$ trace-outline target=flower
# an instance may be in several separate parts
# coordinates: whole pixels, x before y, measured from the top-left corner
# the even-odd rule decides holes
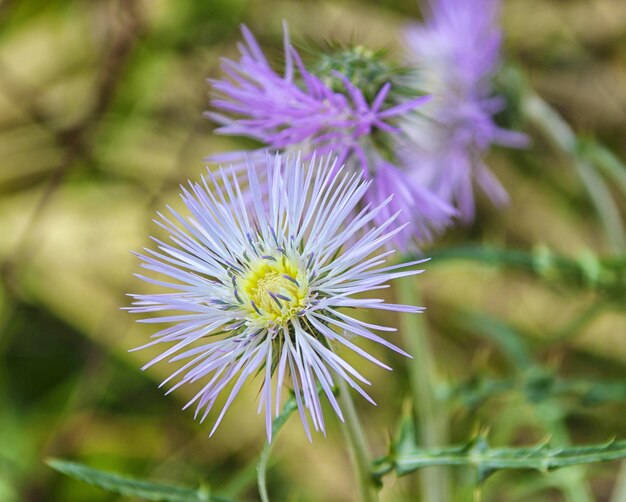
[[[460,218],[467,223],[473,219],[475,210],[473,185],[475,182],[495,204],[500,206],[508,202],[508,194],[483,161],[483,156],[493,144],[511,147],[524,147],[527,142],[526,135],[502,129],[493,121],[493,114],[503,108],[502,100],[492,95],[491,81],[499,65],[499,53],[502,36],[498,24],[500,0],[431,0],[428,4],[430,8],[425,25],[414,24],[406,29],[407,59],[418,70],[416,84],[434,97],[417,113],[404,115],[402,125],[413,142],[414,150],[410,155],[418,155],[422,158],[417,177],[444,200],[458,208]]]
[[[240,60],[222,59],[223,79],[211,80],[214,94],[211,104],[216,111],[205,114],[220,125],[215,132],[254,138],[273,151],[284,152],[303,151],[307,159],[315,152],[322,155],[333,151],[338,157],[337,166],[346,164],[349,170],[362,172],[364,177],[373,180],[373,192],[364,196],[367,202],[379,203],[393,193],[402,193],[394,199],[393,208],[403,210],[397,226],[408,220],[411,224],[409,231],[397,236],[393,243],[404,249],[414,248],[416,244],[432,239],[433,234],[447,227],[455,211],[422,184],[411,183],[407,166],[394,164],[395,150],[406,138],[403,130],[395,125],[399,118],[422,104],[428,99],[416,92],[409,92],[394,84],[402,74],[386,63],[380,54],[358,47],[323,56],[313,73],[307,69],[298,53],[290,43],[286,27],[284,33],[285,70],[282,76],[271,67],[250,31],[243,25],[242,32],[245,43],[239,44]],[[238,152],[210,157],[216,162],[240,162],[245,158],[257,158],[264,149],[253,152]]]
[[[264,407],[268,436],[271,440],[272,408],[278,415],[283,383],[290,379],[304,429],[310,438],[308,414],[315,429],[325,431],[318,385],[341,420],[343,414],[333,393],[334,378],[341,378],[368,400],[373,402],[361,385],[370,383],[333,348],[340,345],[387,369],[392,369],[353,342],[361,338],[371,340],[405,355],[409,355],[374,331],[396,331],[392,328],[370,324],[341,311],[346,308],[420,313],[421,307],[391,304],[376,298],[364,298],[362,294],[387,287],[386,281],[422,272],[409,268],[422,261],[382,266],[393,251],[380,249],[404,228],[395,224],[396,214],[377,227],[369,224],[387,209],[388,199],[376,207],[367,206],[353,216],[372,181],[364,181],[360,173],[345,174],[331,157],[305,164],[297,157],[268,156],[262,167],[267,173],[264,189],[254,166],[248,164],[249,192],[245,195],[235,174],[221,169],[184,188],[181,197],[190,215],[185,217],[168,206],[171,216],[160,214],[159,225],[170,234],[170,243],[155,239],[157,250],[145,249],[142,266],[161,277],[137,276],[151,283],[168,288],[172,292],[157,294],[135,294],[132,313],[176,312],[169,316],[148,318],[140,322],[175,324],[156,333],[153,341],[139,348],[165,344],[171,345],[143,368],[164,360],[186,362],[162,383],[178,379],[170,391],[192,382],[202,382],[202,387],[184,408],[195,405],[195,415],[204,420],[228,384],[233,385],[212,430],[212,435],[243,384],[251,375],[262,374],[259,413]]]

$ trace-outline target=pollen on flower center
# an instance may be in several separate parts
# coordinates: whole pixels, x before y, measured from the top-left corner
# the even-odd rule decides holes
[[[259,320],[264,320],[275,323],[282,323],[293,317],[304,308],[307,295],[307,288],[304,280],[298,272],[298,266],[284,257],[276,258],[270,256],[259,260],[251,264],[248,272],[239,281],[241,299],[250,313],[250,317]]]

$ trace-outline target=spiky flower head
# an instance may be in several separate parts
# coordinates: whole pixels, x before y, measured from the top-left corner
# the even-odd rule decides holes
[[[285,27],[284,50],[285,56],[284,73],[280,74],[271,67],[251,32],[244,26],[242,30],[244,41],[239,47],[241,58],[237,61],[223,58],[222,69],[226,77],[211,81],[214,93],[211,103],[215,111],[206,115],[219,124],[218,133],[251,137],[263,143],[263,148],[256,152],[237,152],[210,158],[216,161],[242,161],[268,149],[281,152],[302,151],[308,159],[315,152],[322,155],[332,151],[338,155],[338,165],[345,164],[350,172],[361,172],[365,178],[373,180],[373,189],[364,199],[377,205],[394,192],[397,196],[389,207],[392,211],[403,210],[398,224],[410,221],[409,231],[397,236],[394,243],[403,249],[412,248],[414,244],[429,240],[435,232],[445,228],[455,211],[421,184],[412,182],[409,164],[400,164],[395,152],[407,139],[406,133],[396,125],[399,117],[416,109],[428,99],[415,90],[411,91],[397,84],[403,71],[386,62],[381,54],[360,46],[340,49],[323,55],[311,70],[306,67],[301,57],[291,44]]]
[[[458,208],[460,218],[467,222],[473,220],[475,211],[474,192],[475,183],[498,207],[509,201],[506,191],[482,159],[492,144],[518,148],[527,144],[526,135],[500,128],[494,121],[493,116],[505,103],[492,93],[492,80],[499,65],[499,55],[502,36],[499,25],[500,0],[432,0],[427,3],[429,7],[425,24],[414,24],[406,29],[407,60],[418,70],[414,83],[432,95],[432,100],[419,109],[419,113],[403,116],[403,128],[410,135],[414,145],[413,155],[418,154],[422,160],[418,177],[444,200]]]
[[[331,157],[306,164],[299,159],[268,156],[260,167],[268,174],[263,188],[256,169],[248,164],[249,192],[244,196],[237,175],[221,170],[183,188],[182,199],[190,215],[183,216],[169,207],[170,217],[160,213],[159,225],[170,234],[170,243],[155,239],[157,250],[145,249],[142,266],[162,277],[138,277],[171,290],[164,294],[137,294],[131,312],[139,313],[176,312],[167,316],[142,320],[151,323],[175,323],[154,335],[154,340],[140,348],[156,345],[170,345],[144,367],[166,360],[182,364],[164,383],[177,379],[171,390],[199,381],[201,388],[188,404],[203,421],[227,387],[233,385],[212,430],[212,434],[247,378],[260,374],[261,384],[259,411],[265,409],[267,436],[271,440],[272,412],[278,414],[283,384],[290,381],[304,427],[310,439],[309,417],[315,429],[325,431],[318,385],[339,417],[343,415],[332,390],[336,378],[340,378],[371,402],[361,385],[370,383],[335,351],[340,345],[385,368],[391,368],[358,346],[358,339],[364,338],[408,355],[374,331],[395,331],[388,327],[373,325],[351,316],[344,308],[357,312],[367,309],[419,312],[419,307],[391,304],[377,298],[364,298],[365,293],[387,287],[388,280],[421,272],[409,268],[420,262],[382,266],[393,251],[381,249],[403,229],[394,224],[396,214],[374,228],[369,224],[385,211],[388,200],[376,207],[367,206],[354,215],[371,182],[363,180],[361,173],[344,174]]]

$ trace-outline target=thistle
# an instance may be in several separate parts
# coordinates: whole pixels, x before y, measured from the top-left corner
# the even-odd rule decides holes
[[[413,150],[406,154],[420,157],[419,175],[421,182],[434,191],[440,198],[456,207],[462,220],[466,222],[473,220],[475,211],[474,184],[478,185],[494,204],[501,206],[508,202],[508,194],[482,159],[492,145],[520,148],[526,145],[528,139],[523,134],[502,129],[493,121],[493,115],[503,107],[503,101],[492,94],[491,81],[499,66],[499,54],[502,37],[498,22],[500,0],[431,0],[425,25],[414,24],[406,29],[407,63],[417,69],[413,85],[418,86],[434,98],[415,114],[404,114],[402,127],[411,138]]]
[[[161,277],[137,276],[171,291],[167,293],[132,295],[136,300],[130,310],[135,313],[178,312],[172,315],[145,319],[140,322],[174,324],[153,335],[154,340],[140,348],[163,344],[172,345],[147,364],[144,369],[163,360],[182,363],[163,384],[177,380],[169,392],[183,385],[200,382],[201,388],[185,407],[195,406],[195,416],[205,420],[220,394],[232,383],[227,399],[213,426],[212,435],[245,381],[256,374],[261,381],[259,411],[265,410],[268,441],[271,437],[272,411],[279,412],[283,384],[290,381],[305,431],[310,438],[309,417],[315,430],[325,431],[319,387],[341,420],[342,412],[333,392],[335,379],[340,378],[369,401],[373,402],[362,386],[370,383],[334,349],[342,346],[386,369],[391,368],[356,344],[361,337],[408,355],[374,331],[396,331],[392,328],[367,323],[344,312],[343,308],[420,312],[422,308],[388,303],[376,298],[364,298],[362,294],[386,287],[386,281],[422,272],[409,268],[422,261],[382,266],[392,252],[382,248],[404,228],[395,224],[396,214],[377,227],[370,224],[385,212],[390,198],[374,208],[368,205],[357,211],[372,181],[364,181],[361,173],[345,173],[331,157],[304,163],[298,158],[268,155],[261,167],[267,173],[263,187],[254,165],[247,165],[249,190],[244,196],[237,176],[231,171],[209,172],[200,183],[190,183],[180,196],[190,214],[185,217],[169,207],[170,217],[160,213],[158,224],[170,234],[170,243],[155,239],[157,250],[145,249],[142,266]]]
[[[250,31],[242,26],[244,42],[238,46],[241,56],[238,61],[225,59],[221,62],[225,78],[211,81],[214,94],[211,104],[216,111],[206,115],[219,124],[217,133],[244,136],[258,140],[265,146],[254,152],[242,151],[211,157],[213,161],[241,161],[263,153],[265,148],[280,152],[302,151],[307,160],[316,152],[320,154],[335,152],[338,158],[337,165],[346,165],[349,171],[361,173],[365,179],[373,179],[372,188],[365,196],[366,202],[378,205],[392,194],[396,196],[377,217],[376,223],[381,224],[398,211],[403,211],[396,225],[409,221],[410,229],[396,237],[393,244],[407,250],[429,240],[450,223],[454,210],[430,191],[424,184],[414,181],[411,169],[414,159],[405,162],[395,154],[400,150],[410,151],[406,134],[398,125],[400,117],[420,107],[428,98],[414,89],[408,89],[398,84],[403,75],[403,70],[387,63],[379,52],[374,52],[362,47],[343,48],[324,55],[309,70],[291,44],[285,27],[284,47],[285,61],[284,74],[278,73],[271,67]]]

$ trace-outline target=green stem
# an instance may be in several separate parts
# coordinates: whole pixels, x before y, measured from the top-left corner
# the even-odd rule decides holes
[[[269,502],[269,496],[267,488],[266,477],[267,467],[270,456],[272,445],[274,443],[267,443],[266,441],[257,466],[257,481],[259,492],[260,497],[262,502]]]
[[[618,188],[626,195],[626,167],[616,155],[601,144],[592,140],[587,140],[582,143],[582,150],[586,157],[599,168],[604,171],[605,175],[611,178]]]
[[[580,155],[578,138],[569,125],[551,106],[531,91],[527,91],[522,106],[525,115],[529,122],[542,132],[555,148],[565,155],[574,167],[585,186],[602,222],[609,243],[614,251],[619,251],[626,248],[626,235],[619,211],[606,184],[591,164]]]
[[[260,495],[262,502],[269,502],[269,498],[266,479],[267,477],[267,469],[272,448],[276,441],[278,434],[291,415],[297,410],[297,400],[293,396],[284,403],[280,414],[273,420],[272,427],[272,432],[273,442],[269,443],[266,441],[260,455],[257,467],[257,482]],[[322,388],[318,385],[318,394],[322,394]]]
[[[370,471],[370,460],[371,458],[364,433],[353,401],[347,383],[341,378],[337,378],[339,391],[339,397],[344,415],[345,421],[343,425],[343,431],[349,446],[351,458],[359,486],[361,498],[362,502],[376,502],[378,497],[373,478]]]
[[[435,366],[435,356],[426,334],[423,320],[415,314],[404,314],[401,320],[402,331],[407,348],[413,359],[408,361],[408,368],[414,408],[419,424],[421,444],[426,448],[438,447],[448,442],[448,419],[446,411],[440,400],[436,396],[435,391],[439,388],[438,377]],[[449,487],[449,472],[444,468],[434,468],[420,472],[422,493],[422,499],[429,501],[439,501],[450,500]],[[411,278],[406,278],[397,282],[398,292],[401,303],[416,305],[420,303]]]

